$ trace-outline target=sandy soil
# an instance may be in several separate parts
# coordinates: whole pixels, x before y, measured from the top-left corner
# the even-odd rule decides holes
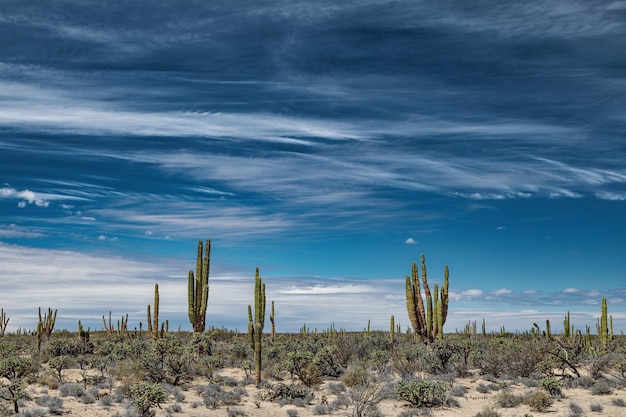
[[[454,397],[458,402],[458,407],[431,408],[431,415],[438,417],[474,416],[486,406],[493,406],[502,417],[521,417],[526,415],[568,416],[569,403],[574,402],[582,408],[585,416],[622,417],[626,416],[626,407],[613,406],[612,399],[620,398],[626,401],[626,390],[622,389],[605,396],[592,395],[590,389],[563,389],[564,398],[557,400],[546,413],[531,411],[527,405],[520,405],[514,408],[503,408],[495,407],[494,400],[499,391],[490,391],[484,395],[476,390],[478,384],[490,384],[478,377],[456,378],[454,386],[464,386],[468,392],[462,397]],[[257,395],[260,391],[253,385],[245,385],[247,396],[242,397],[242,403],[230,408],[242,411],[248,417],[274,416],[288,416],[288,410],[296,410],[298,417],[314,416],[314,407],[322,402],[324,398],[331,403],[335,397],[326,387],[327,382],[315,390],[315,397],[311,405],[300,407],[289,405],[282,406],[268,401],[259,401]],[[156,409],[156,417],[162,417],[173,415],[202,417],[229,416],[228,408],[224,406],[214,409],[206,408],[201,397],[196,394],[194,387],[206,384],[206,381],[196,380],[181,392],[185,395],[184,401],[178,403],[183,410],[179,412],[168,411],[168,407],[176,402],[171,394],[161,409]],[[101,406],[97,400],[91,404],[84,404],[80,398],[63,396],[63,414],[75,416],[101,417],[125,414],[125,403],[115,403],[108,407]],[[35,404],[35,399],[46,395],[59,396],[59,390],[48,389],[39,385],[29,385],[28,391],[31,398],[23,404],[21,409],[44,408]],[[396,416],[411,408],[403,401],[384,400],[379,406],[385,416]],[[233,378],[240,381],[244,379],[243,371],[236,369],[222,369],[217,375]],[[78,370],[66,370],[64,376],[64,381],[70,382],[82,380]],[[342,416],[351,415],[352,407],[335,411],[332,415]],[[510,386],[517,394],[532,389],[519,384]],[[604,408],[602,412],[590,412],[590,404],[598,404]],[[100,395],[105,395],[109,390],[100,390]]]

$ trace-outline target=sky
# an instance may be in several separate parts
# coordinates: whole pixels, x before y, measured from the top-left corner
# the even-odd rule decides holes
[[[444,265],[450,268],[450,309],[444,331],[462,330],[468,322],[485,320],[488,330],[525,331],[549,318],[556,332],[568,310],[577,328],[594,327],[605,296],[616,333],[626,330],[626,50],[626,1],[557,0],[548,2],[369,0],[339,2],[328,0],[113,2],[66,0],[49,3],[3,0],[0,9],[0,303],[10,320],[9,330],[36,328],[38,307],[58,309],[57,327],[75,331],[78,320],[95,330],[102,328],[102,315],[129,316],[130,329],[146,325],[146,305],[152,304],[154,283],[160,284],[160,320],[169,319],[170,329],[192,329],[187,317],[187,272],[195,267],[197,241],[212,240],[208,325],[247,331],[247,305],[253,302],[255,268],[260,268],[269,300],[275,300],[277,331],[298,331],[303,324],[321,331],[332,326],[349,330],[388,329],[391,314],[406,329],[405,276],[424,253],[431,286],[442,281]]]

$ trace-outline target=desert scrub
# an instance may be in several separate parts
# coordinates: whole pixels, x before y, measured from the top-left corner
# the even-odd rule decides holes
[[[497,412],[494,408],[489,406],[485,406],[481,411],[474,415],[474,417],[501,417],[501,414]]]
[[[611,387],[608,382],[604,381],[599,381],[594,384],[591,388],[591,393],[594,395],[608,395],[612,393],[612,391]]]
[[[626,401],[623,400],[625,399],[619,398],[614,398],[616,399],[612,399],[611,404],[617,407],[626,407]]]
[[[379,403],[384,399],[390,397],[391,391],[385,383],[371,379],[370,381],[363,385],[359,385],[348,390],[348,397],[352,406],[351,417],[372,417],[383,416],[379,409]]]
[[[286,404],[292,404],[298,406],[304,406],[310,404],[313,398],[313,393],[311,389],[305,386],[291,384],[287,385],[283,383],[279,383],[274,385],[269,385],[266,389],[260,396],[262,400],[277,402],[283,405]]]
[[[445,405],[447,398],[447,393],[450,388],[449,383],[419,378],[412,379],[398,381],[395,386],[395,391],[398,398],[409,402],[412,406],[419,407],[424,406],[428,407]]]
[[[603,411],[603,406],[599,404],[593,403],[594,404],[590,404],[589,409],[590,407],[590,411],[600,413]]]
[[[50,397],[49,395],[45,395],[42,397],[35,398],[35,404],[41,407],[47,407],[50,414],[58,415],[63,414],[63,400],[58,397]]]
[[[499,407],[504,408],[513,408],[519,406],[523,401],[523,396],[512,393],[510,389],[504,389],[498,393],[498,394],[495,398],[495,402]]]
[[[567,410],[566,417],[579,417],[583,415],[584,413],[582,407],[574,402],[570,402]]]
[[[242,395],[246,393],[242,388],[236,388],[230,391],[224,390],[219,384],[208,384],[196,388],[196,393],[201,396],[206,407],[215,409],[221,406],[228,406],[240,404]]]
[[[554,398],[549,394],[545,391],[539,390],[535,390],[527,394],[524,398],[524,404],[528,405],[532,411],[545,412],[551,407],[554,402]]]
[[[78,398],[83,396],[85,394],[85,390],[83,386],[79,384],[73,383],[66,383],[58,386],[59,394],[62,397],[69,396]]]

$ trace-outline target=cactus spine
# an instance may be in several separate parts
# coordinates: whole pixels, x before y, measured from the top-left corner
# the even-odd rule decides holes
[[[259,270],[257,266],[255,276],[254,307],[254,316],[253,314],[252,307],[248,304],[248,319],[249,317],[248,329],[251,345],[254,350],[255,374],[255,383],[257,387],[260,386],[261,381],[262,359],[262,336],[264,324],[266,304],[265,285],[259,275]]]
[[[155,284],[154,295],[154,304],[153,319],[151,316],[151,308],[149,304],[147,306],[147,311],[148,333],[155,339],[159,337],[159,297],[158,284]]]
[[[436,284],[435,289],[435,294],[434,305],[432,295],[428,285],[426,268],[424,255],[422,253],[421,258],[421,275],[426,301],[422,299],[417,265],[413,262],[411,276],[406,275],[406,294],[407,310],[413,329],[423,342],[430,343],[439,335],[439,339],[443,337],[443,326],[447,318],[448,306],[449,286],[448,281],[449,271],[447,265],[444,269],[444,282],[440,292]]]
[[[205,251],[203,260],[203,245],[201,239],[198,243],[197,252],[196,273],[190,270],[188,276],[188,313],[189,319],[193,327],[193,332],[204,332],[206,328],[206,313],[208,301],[210,264],[210,253],[211,245],[210,240],[206,241]]]

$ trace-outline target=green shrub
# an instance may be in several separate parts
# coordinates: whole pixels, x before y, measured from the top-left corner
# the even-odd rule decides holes
[[[398,398],[407,401],[412,405],[417,407],[424,406],[440,406],[446,404],[447,393],[450,388],[448,383],[440,381],[436,381],[419,378],[398,381],[395,386],[395,391]]]
[[[562,395],[561,388],[561,381],[553,377],[545,377],[540,380],[539,384],[541,388],[548,392],[552,397],[560,396]]]
[[[499,407],[504,408],[513,408],[519,406],[523,401],[523,397],[520,395],[516,395],[512,393],[510,389],[505,389],[498,393],[498,394],[495,398],[495,402]]]
[[[544,412],[554,403],[554,399],[551,395],[544,391],[533,391],[526,395],[524,399],[524,403],[528,405],[532,411]]]

